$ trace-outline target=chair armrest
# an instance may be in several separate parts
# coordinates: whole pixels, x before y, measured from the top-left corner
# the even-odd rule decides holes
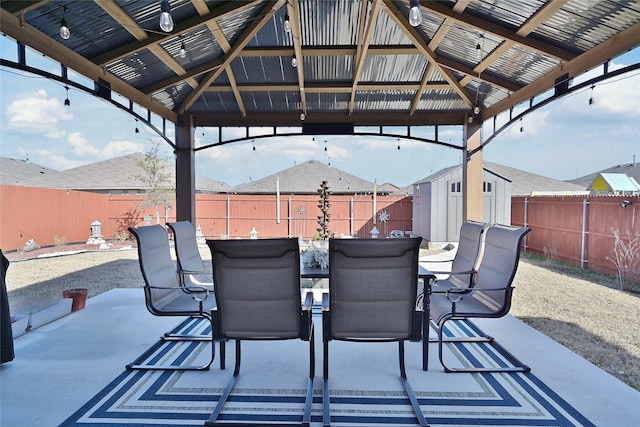
[[[440,263],[453,262],[453,259],[432,260],[425,260],[423,259],[418,262],[423,263]]]
[[[322,296],[322,311],[330,311],[329,293],[323,293]]]
[[[459,288],[453,287],[444,292],[449,300],[452,302],[457,302],[462,299],[461,294],[468,294],[488,292],[497,291],[502,291],[513,288],[513,286],[506,286],[508,287],[494,288]],[[450,298],[450,294],[458,294],[455,296]],[[442,291],[438,293],[443,293]]]
[[[308,311],[312,310],[313,304],[313,293],[308,291],[305,295],[305,297],[302,308],[303,311]]]

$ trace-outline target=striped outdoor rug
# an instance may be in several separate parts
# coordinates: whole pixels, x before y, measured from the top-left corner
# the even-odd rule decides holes
[[[408,376],[427,420],[431,426],[448,425],[501,426],[589,426],[593,425],[532,373],[496,373],[486,374],[444,373],[437,359],[437,346],[431,345],[430,371],[421,371],[421,347],[419,343],[407,343],[406,355]],[[62,426],[135,426],[166,425],[177,426],[202,425],[207,420],[232,373],[235,358],[233,342],[227,345],[227,369],[221,372],[217,358],[208,372],[125,371],[64,422]],[[348,343],[331,341],[330,348],[331,423],[336,426],[395,425],[414,425],[416,421],[400,381],[396,343]],[[281,424],[301,424],[308,371],[308,343],[300,341],[243,342],[242,363],[240,378],[218,420],[228,423],[246,423],[250,425]],[[211,344],[159,343],[152,358],[159,363],[174,363],[195,364],[207,358]],[[447,356],[453,361],[463,356],[484,364],[505,364],[505,359],[489,345],[462,346],[449,344]],[[315,318],[316,336],[316,380],[312,419],[314,425],[322,424],[322,341],[321,320],[319,316]],[[449,334],[474,334],[474,325],[466,320],[450,327]],[[181,325],[182,329],[202,330],[208,325],[196,319],[188,319]]]

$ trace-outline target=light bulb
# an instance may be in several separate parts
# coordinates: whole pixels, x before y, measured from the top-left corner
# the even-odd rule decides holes
[[[303,111],[300,115],[300,120],[303,121],[304,121],[306,117]]]
[[[174,26],[173,20],[170,11],[170,6],[168,0],[162,0],[161,5],[160,23],[160,27],[163,31],[167,32],[171,32],[173,30]]]
[[[476,114],[476,115],[480,113],[480,107],[476,105],[474,109],[474,114]]]
[[[182,42],[181,45],[179,54],[181,58],[185,58],[186,56],[186,48],[184,42]]]
[[[410,25],[415,27],[421,24],[422,20],[422,16],[419,4],[419,0],[411,0],[410,3],[410,9],[408,18],[409,20]]]
[[[284,21],[284,28],[285,32],[290,33],[291,31],[291,25],[288,14],[285,14]]]
[[[298,63],[297,64],[297,60],[294,55],[291,60],[291,66],[295,68],[297,67]]]
[[[60,25],[61,25],[59,34],[62,39],[67,40],[70,38],[70,31],[67,24],[66,19],[63,17],[60,23]]]

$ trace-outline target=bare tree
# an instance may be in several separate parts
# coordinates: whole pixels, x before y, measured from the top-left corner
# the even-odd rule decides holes
[[[140,205],[140,209],[144,210],[151,206],[155,209],[156,220],[159,225],[160,217],[159,207],[164,205],[165,209],[170,209],[171,205],[175,199],[175,189],[173,188],[172,175],[167,171],[169,164],[166,159],[160,158],[158,154],[159,144],[155,143],[145,155],[145,159],[137,163],[143,174],[136,177],[145,183],[145,190],[146,198],[145,202]]]
[[[607,256],[606,258],[615,264],[618,270],[618,278],[622,290],[632,291],[640,282],[640,235],[637,234],[634,236],[628,231],[626,242],[620,235],[619,230],[611,228],[615,238],[614,246],[611,257]]]

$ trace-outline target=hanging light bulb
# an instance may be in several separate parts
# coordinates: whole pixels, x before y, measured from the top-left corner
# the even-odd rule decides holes
[[[593,95],[593,91],[595,87],[595,85],[592,85],[591,88],[591,95],[589,101],[589,105],[593,105],[594,103]]]
[[[186,49],[184,41],[182,41],[181,44],[180,50],[179,54],[181,58],[185,58],[186,56]]]
[[[286,13],[284,19],[284,29],[286,33],[290,33],[291,31],[291,25],[288,13]]]
[[[292,56],[291,62],[291,66],[294,68],[296,68],[298,64],[295,56],[296,55]]]
[[[415,27],[421,24],[422,20],[422,16],[420,8],[420,0],[410,0],[410,8],[408,17],[410,25]]]
[[[303,121],[305,120],[306,116],[304,112],[301,112],[300,116],[300,120]]]
[[[161,3],[160,26],[161,29],[166,32],[171,32],[174,27],[174,23],[171,14],[171,8],[168,0],[162,0]]]
[[[138,125],[138,119],[136,119],[135,122],[136,122],[135,133],[137,134],[139,133],[139,129],[137,123]]]
[[[474,108],[474,110],[473,110],[475,115],[478,115],[480,112],[480,108],[477,104]]]
[[[68,86],[65,86],[66,91],[67,93],[66,98],[64,102],[64,105],[68,107],[70,106],[70,101],[68,97],[68,90],[69,90]]]
[[[520,118],[520,132],[522,133],[524,129],[523,126],[522,122],[522,118]]]
[[[67,41],[70,37],[70,30],[68,26],[67,22],[65,18],[66,10],[67,10],[66,6],[63,6],[63,14],[62,18],[60,22],[60,29],[59,33],[61,38]]]

